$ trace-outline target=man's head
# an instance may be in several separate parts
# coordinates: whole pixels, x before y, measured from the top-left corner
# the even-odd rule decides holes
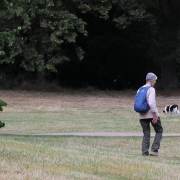
[[[151,72],[147,74],[146,77],[146,83],[147,83],[151,84],[152,88],[155,84],[157,79],[157,77],[153,72],[152,74]]]

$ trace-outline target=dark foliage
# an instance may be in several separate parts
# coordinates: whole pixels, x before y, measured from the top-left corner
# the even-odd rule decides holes
[[[177,87],[177,77],[179,78],[179,34],[179,13],[178,8],[170,7],[171,11],[170,16],[163,14],[159,5],[158,1],[126,0],[121,1],[117,0],[112,1],[106,0],[84,0],[80,1],[72,0],[63,1],[57,0],[50,1],[46,0],[40,1],[36,0],[32,1],[27,0],[20,3],[14,10],[14,16],[9,17],[8,13],[0,13],[0,31],[7,31],[22,26],[20,33],[13,34],[9,41],[3,43],[2,47],[6,54],[1,56],[0,63],[7,63],[0,66],[0,85],[9,88],[20,85],[26,81],[42,80],[48,82],[59,82],[60,86],[67,87],[78,88],[91,86],[101,89],[113,89],[117,90],[124,89],[136,89],[140,86],[145,83],[145,77],[148,72],[154,72],[158,77],[158,81],[163,75],[163,82],[170,84],[171,79],[175,79],[176,81],[171,88]],[[168,1],[172,6],[172,0]]]
[[[0,128],[4,127],[5,125],[5,123],[0,121]]]
[[[131,24],[128,28],[120,31],[116,26],[115,22],[112,21],[115,11],[110,13],[112,14],[108,20],[101,19],[90,14],[78,15],[84,20],[82,21],[88,22],[86,28],[88,32],[88,36],[85,39],[82,35],[77,38],[77,43],[86,51],[84,59],[80,62],[75,58],[71,61],[61,64],[58,68],[58,72],[57,76],[63,86],[69,86],[77,88],[83,86],[93,86],[102,89],[113,89],[120,90],[118,89],[136,88],[145,83],[145,77],[147,72],[151,71],[157,73],[158,77],[160,75],[158,65],[158,63],[152,61],[151,57],[147,57],[147,53],[152,42],[144,37],[146,35],[151,32],[147,28],[147,24],[139,22],[135,22]]]

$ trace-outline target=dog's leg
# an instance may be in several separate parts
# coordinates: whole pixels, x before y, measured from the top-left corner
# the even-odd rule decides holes
[[[167,113],[168,115],[167,110],[165,113],[165,114],[167,118]]]
[[[178,116],[178,108],[176,108],[176,116]]]

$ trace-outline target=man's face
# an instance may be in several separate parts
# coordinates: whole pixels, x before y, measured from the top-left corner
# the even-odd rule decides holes
[[[156,82],[156,80],[152,80],[151,83],[151,85],[153,88]]]

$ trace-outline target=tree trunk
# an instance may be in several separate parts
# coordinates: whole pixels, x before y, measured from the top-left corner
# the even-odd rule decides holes
[[[44,68],[42,71],[37,71],[37,81],[44,84],[46,81],[46,73]]]
[[[41,83],[45,83],[46,81],[46,71],[44,67],[41,71],[40,70],[39,72],[37,67],[37,81]],[[45,57],[44,52],[42,41],[43,40],[39,39],[36,44],[36,49],[39,55],[40,53],[43,57],[43,61],[45,61]]]
[[[166,60],[165,59],[162,63],[161,70],[162,68],[162,73],[161,80],[163,88],[167,90],[177,89],[178,87],[178,81],[176,69],[176,62],[174,58]],[[171,6],[178,6],[180,0],[159,0],[159,4],[161,12],[166,16],[166,17],[171,16],[172,11],[171,10]],[[170,34],[174,33],[175,32],[170,32],[172,27],[172,25],[170,22],[166,21],[162,23],[160,27],[160,32],[166,40],[167,36],[168,38],[172,38],[169,35]]]

